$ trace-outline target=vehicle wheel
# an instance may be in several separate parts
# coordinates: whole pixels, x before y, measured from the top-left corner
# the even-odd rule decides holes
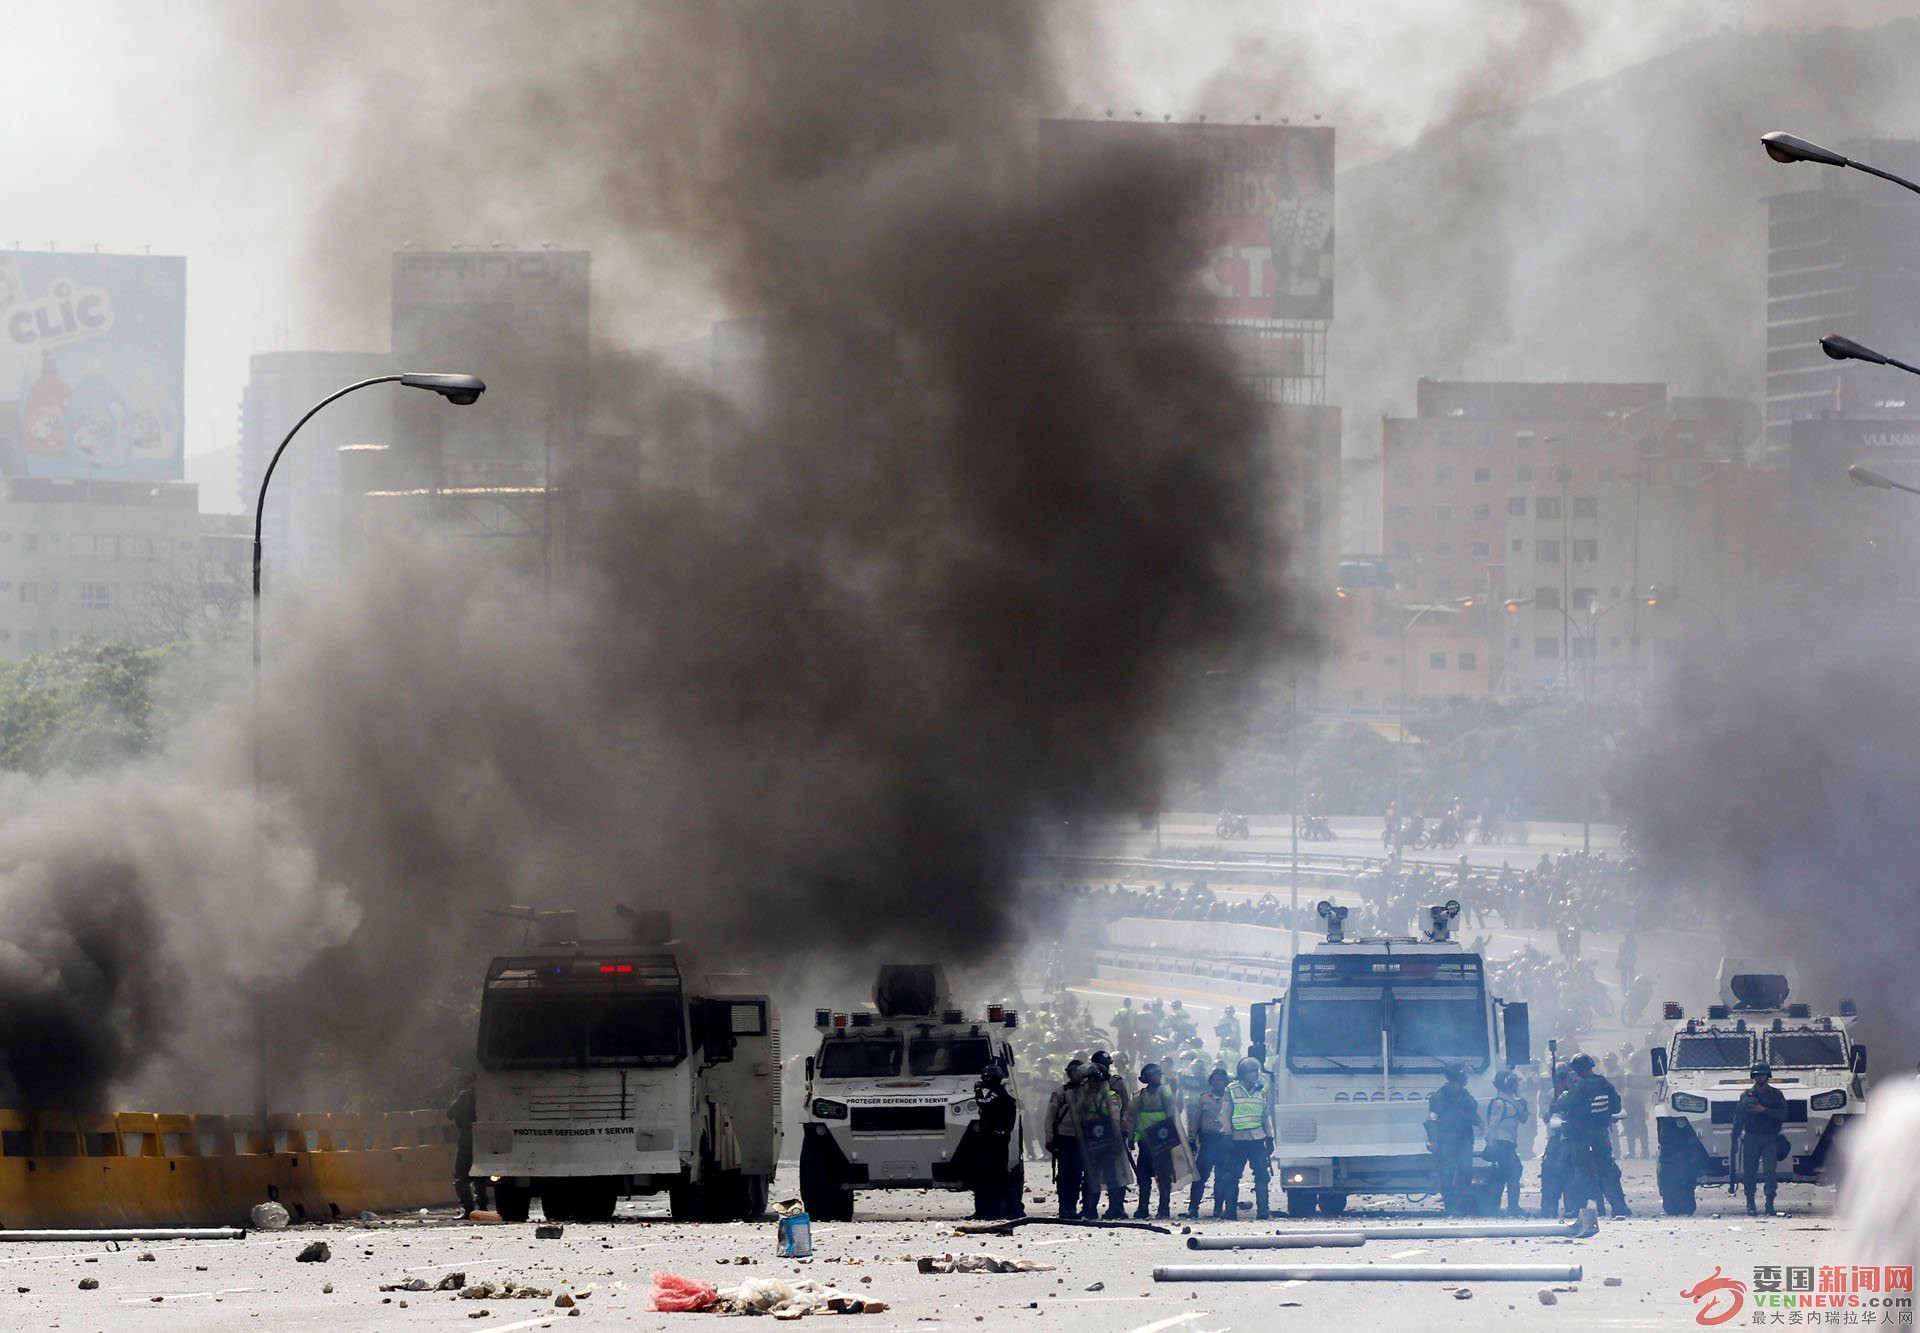
[[[530,1187],[503,1180],[492,1185],[496,1209],[505,1223],[523,1223],[528,1220],[532,1195]]]
[[[852,1192],[843,1187],[838,1154],[829,1141],[823,1141],[823,1136],[810,1134],[803,1145],[800,1164],[800,1181],[803,1204],[811,1217],[824,1221],[852,1221]]]
[[[573,1219],[578,1222],[608,1222],[613,1217],[619,1193],[616,1181],[611,1178],[590,1178],[579,1181],[572,1192],[571,1202]]]
[[[1430,844],[1429,835],[1423,830],[1410,839],[1410,845],[1416,850],[1425,850]]]
[[[1658,1183],[1663,1210],[1667,1215],[1690,1216],[1696,1212],[1697,1178],[1689,1171],[1672,1167],[1663,1159],[1658,1169]]]
[[[1289,1216],[1298,1218],[1312,1216],[1316,1210],[1317,1191],[1307,1190],[1285,1190],[1286,1210]]]
[[[562,1178],[551,1178],[533,1181],[532,1190],[539,1197],[544,1217],[549,1221],[565,1222],[573,1220],[573,1182]]]
[[[1338,1216],[1346,1210],[1348,1203],[1348,1195],[1339,1193],[1323,1192],[1318,1195],[1317,1202],[1319,1213],[1328,1216]]]

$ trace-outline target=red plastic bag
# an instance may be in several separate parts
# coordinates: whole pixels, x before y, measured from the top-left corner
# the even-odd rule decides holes
[[[699,1281],[664,1272],[655,1272],[651,1293],[651,1309],[663,1312],[697,1312],[707,1310],[718,1301],[718,1292],[714,1287]]]

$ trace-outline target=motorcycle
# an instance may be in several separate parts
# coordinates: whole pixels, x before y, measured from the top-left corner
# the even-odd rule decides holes
[[[1302,817],[1300,828],[1301,837],[1309,841],[1331,841],[1335,839],[1335,835],[1326,816],[1318,814],[1307,814]]]
[[[1429,836],[1424,818],[1419,815],[1412,815],[1401,819],[1396,827],[1387,834],[1389,847],[1411,847],[1417,850],[1425,849],[1429,844]]]
[[[1248,839],[1251,835],[1249,823],[1244,815],[1224,813],[1219,817],[1216,826],[1216,835],[1220,840]]]
[[[1461,832],[1459,822],[1454,814],[1450,811],[1445,813],[1436,821],[1430,836],[1430,845],[1437,847],[1452,848],[1458,845],[1461,839]]]

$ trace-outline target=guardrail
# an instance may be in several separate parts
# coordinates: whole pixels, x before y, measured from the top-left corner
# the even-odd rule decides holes
[[[1189,978],[1228,983],[1276,992],[1286,989],[1290,975],[1290,962],[1261,959],[1205,958],[1135,950],[1102,950],[1095,953],[1096,966],[1159,977]]]
[[[1036,859],[1060,868],[1107,873],[1117,871],[1145,876],[1183,876],[1234,877],[1255,882],[1281,882],[1270,877],[1277,875],[1291,877],[1294,869],[1288,852],[1248,852],[1215,858],[1201,859],[1183,858],[1179,859],[1082,853],[1040,853]],[[1298,872],[1304,877],[1324,879],[1349,878],[1363,870],[1383,865],[1384,856],[1360,856],[1302,852]],[[1458,862],[1403,857],[1401,864],[1407,867],[1420,866],[1440,870],[1453,870]]]

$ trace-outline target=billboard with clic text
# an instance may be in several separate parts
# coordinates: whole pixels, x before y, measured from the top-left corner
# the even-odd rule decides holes
[[[186,261],[182,257],[0,252],[0,472],[18,476],[178,481],[183,475],[183,409]]]

